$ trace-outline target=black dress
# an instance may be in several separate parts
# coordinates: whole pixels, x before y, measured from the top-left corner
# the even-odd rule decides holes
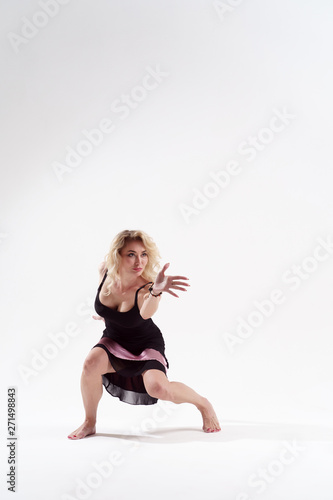
[[[100,301],[99,294],[107,275],[107,271],[98,289],[95,301],[95,309],[98,314],[105,319],[106,327],[100,340],[94,347],[99,347],[105,350],[116,373],[106,373],[102,375],[103,384],[109,393],[124,402],[139,405],[148,405],[157,403],[157,399],[150,396],[145,389],[142,374],[146,369],[158,369],[165,373],[169,365],[164,352],[165,346],[163,337],[161,332],[151,318],[145,320],[141,317],[137,302],[137,295],[139,290],[152,283],[150,282],[138,288],[135,294],[135,304],[129,311],[121,312],[103,305]]]

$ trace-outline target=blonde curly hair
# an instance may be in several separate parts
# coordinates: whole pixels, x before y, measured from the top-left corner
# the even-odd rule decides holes
[[[160,269],[160,265],[159,261],[161,257],[158,249],[154,241],[148,234],[141,230],[123,230],[116,235],[112,240],[109,252],[105,257],[104,269],[108,271],[108,284],[106,287],[108,291],[104,294],[108,296],[111,292],[111,286],[119,277],[118,271],[121,255],[120,253],[123,247],[130,241],[141,241],[145,248],[148,256],[148,261],[143,273],[140,275],[149,282],[155,280],[156,276]]]

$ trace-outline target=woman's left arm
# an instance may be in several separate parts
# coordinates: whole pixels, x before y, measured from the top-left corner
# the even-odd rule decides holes
[[[188,280],[188,278],[183,276],[165,276],[165,270],[169,267],[170,263],[166,263],[163,267],[161,271],[157,274],[155,282],[152,287],[151,292],[145,294],[142,305],[140,309],[140,313],[143,319],[147,319],[151,317],[156,311],[158,307],[161,297],[161,295],[153,296],[161,293],[167,292],[174,296],[178,298],[177,294],[171,291],[171,289],[186,291],[186,287],[185,289],[184,286],[190,286],[189,284],[178,280]]]

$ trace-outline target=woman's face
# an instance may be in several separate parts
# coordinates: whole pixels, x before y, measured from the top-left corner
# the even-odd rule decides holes
[[[132,240],[126,244],[121,250],[121,257],[119,267],[119,272],[129,274],[133,276],[136,275],[138,276],[142,274],[148,261],[148,255],[142,242],[140,241]]]

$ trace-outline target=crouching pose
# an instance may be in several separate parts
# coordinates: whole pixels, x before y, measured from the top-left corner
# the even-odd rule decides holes
[[[95,301],[96,319],[104,319],[105,329],[102,337],[89,353],[84,363],[81,379],[81,389],[85,413],[85,419],[82,425],[69,435],[69,439],[81,439],[96,432],[96,422],[97,408],[104,388],[112,395],[127,403],[139,405],[155,404],[159,399],[179,403],[191,403],[200,411],[203,421],[203,431],[208,432],[220,432],[220,425],[211,403],[192,389],[181,382],[169,381],[167,377],[168,361],[165,355],[165,345],[161,331],[151,318],[158,308],[163,292],[179,297],[173,290],[186,291],[188,277],[180,276],[166,276],[165,272],[169,266],[169,262],[158,272],[159,252],[152,238],[142,231],[136,230],[124,230],[115,236],[105,260],[99,267],[100,281]]]

